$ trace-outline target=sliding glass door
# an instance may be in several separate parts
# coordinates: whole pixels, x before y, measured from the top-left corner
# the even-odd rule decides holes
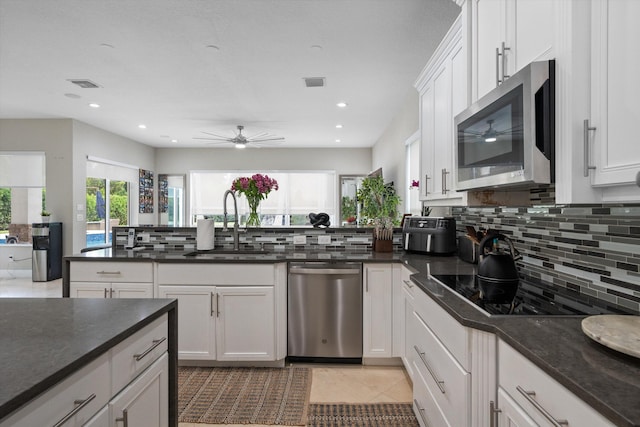
[[[112,180],[100,178],[88,177],[86,184],[86,218],[87,224],[86,247],[91,247],[100,245],[111,244],[111,231],[114,226],[124,226],[129,225],[129,183],[125,181]]]

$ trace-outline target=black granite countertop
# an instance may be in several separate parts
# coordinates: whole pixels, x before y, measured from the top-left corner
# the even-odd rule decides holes
[[[178,307],[175,300],[159,299],[80,299],[1,298],[0,303],[0,397],[0,421],[9,414],[107,351],[112,347],[163,314]]]
[[[305,252],[288,252],[253,255],[210,254],[187,258],[181,253],[119,251],[115,255],[109,250],[100,250],[64,258],[69,261],[83,260],[124,261],[147,261],[179,263],[243,262],[256,263],[264,262],[317,261],[401,262],[416,273],[411,278],[416,284],[459,322],[466,326],[494,333],[508,344],[512,346],[545,372],[618,426],[640,426],[640,360],[610,350],[586,337],[581,330],[581,316],[537,316],[533,317],[517,316],[488,316],[448,288],[431,278],[429,274],[473,274],[476,266],[460,261],[456,256],[430,256],[400,252],[387,253]]]

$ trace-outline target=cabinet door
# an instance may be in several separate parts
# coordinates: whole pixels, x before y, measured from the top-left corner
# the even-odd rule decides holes
[[[111,421],[114,426],[168,427],[168,356],[166,353],[138,377],[109,403],[111,410]]]
[[[153,298],[153,283],[113,283],[111,287],[111,298]]]
[[[510,49],[505,56],[505,68],[510,76],[531,62],[553,58],[552,51],[554,36],[554,4],[555,0],[511,0],[506,2],[506,43]]]
[[[497,86],[497,79],[500,77],[497,62],[496,50],[505,39],[505,0],[474,0],[472,7],[472,23],[473,53],[475,92],[474,102]]]
[[[392,357],[392,264],[365,264],[364,269],[363,316],[363,357]]]
[[[498,407],[499,411],[497,416],[498,418],[498,427],[537,427],[538,425],[531,418],[502,388],[498,388]]]
[[[434,149],[432,155],[434,160],[433,183],[433,192],[431,197],[439,199],[448,197],[448,193],[451,191],[452,153],[453,140],[451,132],[453,125],[453,117],[451,113],[451,70],[448,57],[434,76],[433,82],[434,98]]]
[[[82,427],[110,427],[109,422],[110,421],[109,416],[109,407],[108,405],[104,407],[88,421]]]
[[[110,298],[110,283],[83,282],[70,282],[70,297],[75,298]]]
[[[178,299],[178,359],[197,360],[215,360],[216,356],[215,341],[215,327],[216,315],[215,296],[216,288],[212,286],[199,286],[182,285],[178,286],[159,286],[159,297]]]
[[[216,344],[218,360],[275,360],[275,325],[274,292],[273,287],[259,286],[229,286],[216,288],[217,295]]]
[[[428,200],[431,196],[434,190],[434,184],[433,179],[435,174],[433,153],[435,149],[434,144],[434,103],[433,82],[428,82],[420,97],[420,122],[421,144],[421,161],[420,166],[422,183],[420,193],[420,200]]]
[[[593,2],[592,17],[592,97],[592,118],[591,125],[597,129],[591,133],[592,144],[591,163],[597,167],[593,173],[593,184],[603,186],[630,183],[635,183],[636,175],[640,169],[640,144],[632,142],[637,134],[635,127],[640,116],[640,78],[640,51],[633,45],[634,41],[640,40],[640,28],[635,20],[629,17],[640,17],[640,3],[636,0],[602,0]]]

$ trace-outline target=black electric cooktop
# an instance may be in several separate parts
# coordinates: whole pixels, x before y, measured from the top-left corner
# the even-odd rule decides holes
[[[475,275],[432,275],[436,280],[445,285],[489,315],[523,315],[527,316],[538,315],[554,316],[559,315],[574,315],[578,316],[602,314],[636,314],[630,310],[612,303],[563,288],[551,285],[531,279],[521,279],[513,301],[505,303],[495,303],[484,300]]]

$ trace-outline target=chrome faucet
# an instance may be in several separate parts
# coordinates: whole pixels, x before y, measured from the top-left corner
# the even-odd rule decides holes
[[[233,191],[228,190],[224,193],[223,200],[224,212],[223,227],[223,231],[228,231],[228,222],[227,201],[227,197],[229,194],[232,196],[234,208],[234,224],[233,231],[234,245],[233,249],[237,251],[239,248],[239,240],[238,219],[238,215],[237,200],[235,195]]]

